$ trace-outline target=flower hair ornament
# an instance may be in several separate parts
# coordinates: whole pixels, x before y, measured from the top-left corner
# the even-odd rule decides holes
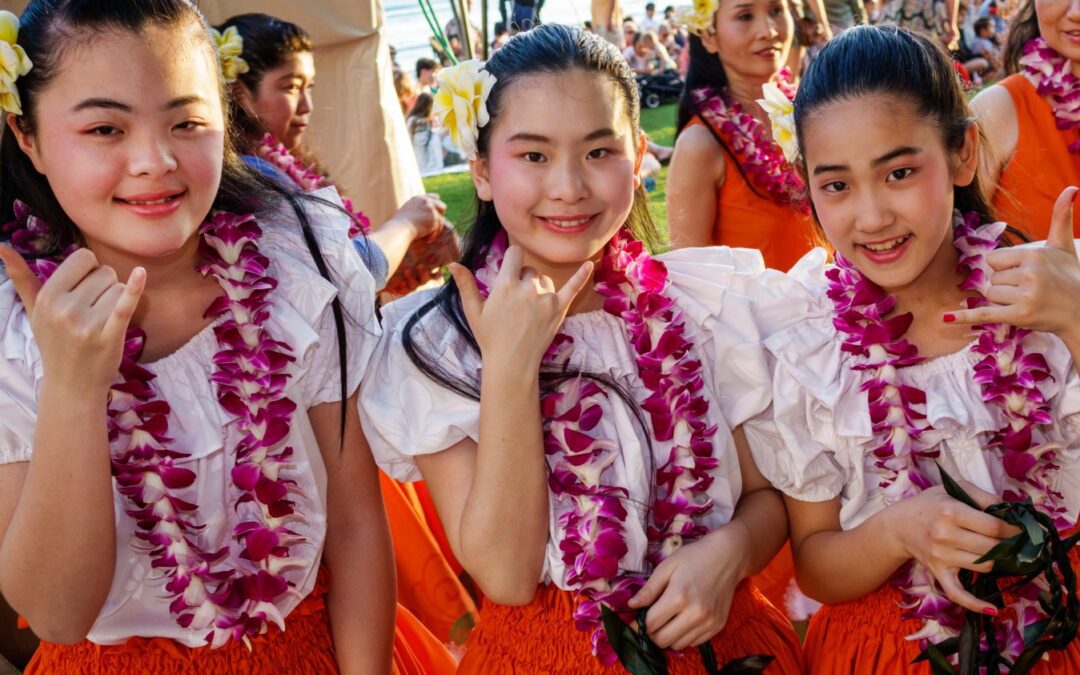
[[[794,122],[794,108],[793,101],[773,82],[768,82],[762,86],[764,98],[756,101],[768,115],[771,125],[773,139],[782,150],[785,158],[793,166],[799,158],[799,151]]]
[[[678,24],[686,26],[688,31],[699,36],[713,31],[714,23],[714,17],[719,5],[719,0],[693,0],[692,5],[681,6],[676,9],[675,19]]]
[[[247,73],[250,69],[249,65],[241,56],[243,52],[243,39],[238,30],[235,26],[231,26],[220,32],[214,28],[210,29],[219,59],[220,67],[224,81],[228,84],[234,83],[241,74]]]
[[[480,128],[486,125],[490,119],[486,103],[497,78],[482,68],[484,64],[477,60],[466,60],[452,67],[440,70],[437,76],[438,92],[434,95],[433,112],[449,131],[453,142],[460,148],[467,159],[475,160],[477,156],[477,141]]]
[[[17,43],[19,28],[19,18],[10,11],[0,10],[0,111],[4,111],[17,116],[22,114],[20,97],[15,84],[18,78],[26,75],[31,69],[33,65],[22,46]]]

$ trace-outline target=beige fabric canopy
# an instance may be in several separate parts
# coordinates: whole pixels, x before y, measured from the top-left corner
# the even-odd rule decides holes
[[[219,23],[232,15],[250,12],[267,13],[298,24],[311,34],[316,45],[316,65],[318,72],[318,89],[314,100],[315,108],[306,141],[342,188],[375,224],[383,222],[408,198],[424,191],[419,171],[393,86],[392,70],[387,43],[381,30],[385,20],[380,0],[194,0],[212,23]],[[27,0],[0,0],[0,7],[20,14],[27,4]]]

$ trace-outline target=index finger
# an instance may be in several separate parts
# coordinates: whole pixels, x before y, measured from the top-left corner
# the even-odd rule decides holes
[[[1001,519],[986,513],[965,506],[956,513],[956,524],[965,529],[989,537],[1000,540],[1006,539],[1020,533],[1019,529]]]

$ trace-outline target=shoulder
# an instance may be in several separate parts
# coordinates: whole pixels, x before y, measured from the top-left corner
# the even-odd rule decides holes
[[[979,93],[971,102],[971,106],[982,129],[998,156],[994,158],[1002,167],[1011,156],[1016,148],[1019,138],[1019,121],[1013,93],[1007,85],[998,83]],[[1006,83],[1016,77],[1023,81],[1023,76],[1015,75],[1006,79]]]
[[[713,134],[703,123],[691,124],[685,127],[676,140],[671,162],[672,170],[677,173],[681,172],[691,176],[700,176],[719,181],[724,178],[726,165],[726,154]]]

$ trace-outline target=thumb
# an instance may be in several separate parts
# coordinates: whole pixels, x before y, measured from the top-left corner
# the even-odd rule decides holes
[[[466,318],[472,328],[476,328],[481,313],[484,301],[477,286],[474,275],[463,266],[456,262],[449,265],[449,270],[458,288]]]
[[[635,609],[653,605],[661,595],[669,583],[674,566],[661,563],[654,571],[645,584],[628,602],[628,606]]]
[[[1080,188],[1071,186],[1063,190],[1056,201],[1054,206],[1049,230],[1045,246],[1062,249],[1076,258],[1077,254],[1073,231],[1073,202]]]
[[[38,294],[42,288],[43,284],[29,267],[21,255],[8,245],[0,246],[0,258],[15,289],[26,308],[28,314],[32,315]]]

